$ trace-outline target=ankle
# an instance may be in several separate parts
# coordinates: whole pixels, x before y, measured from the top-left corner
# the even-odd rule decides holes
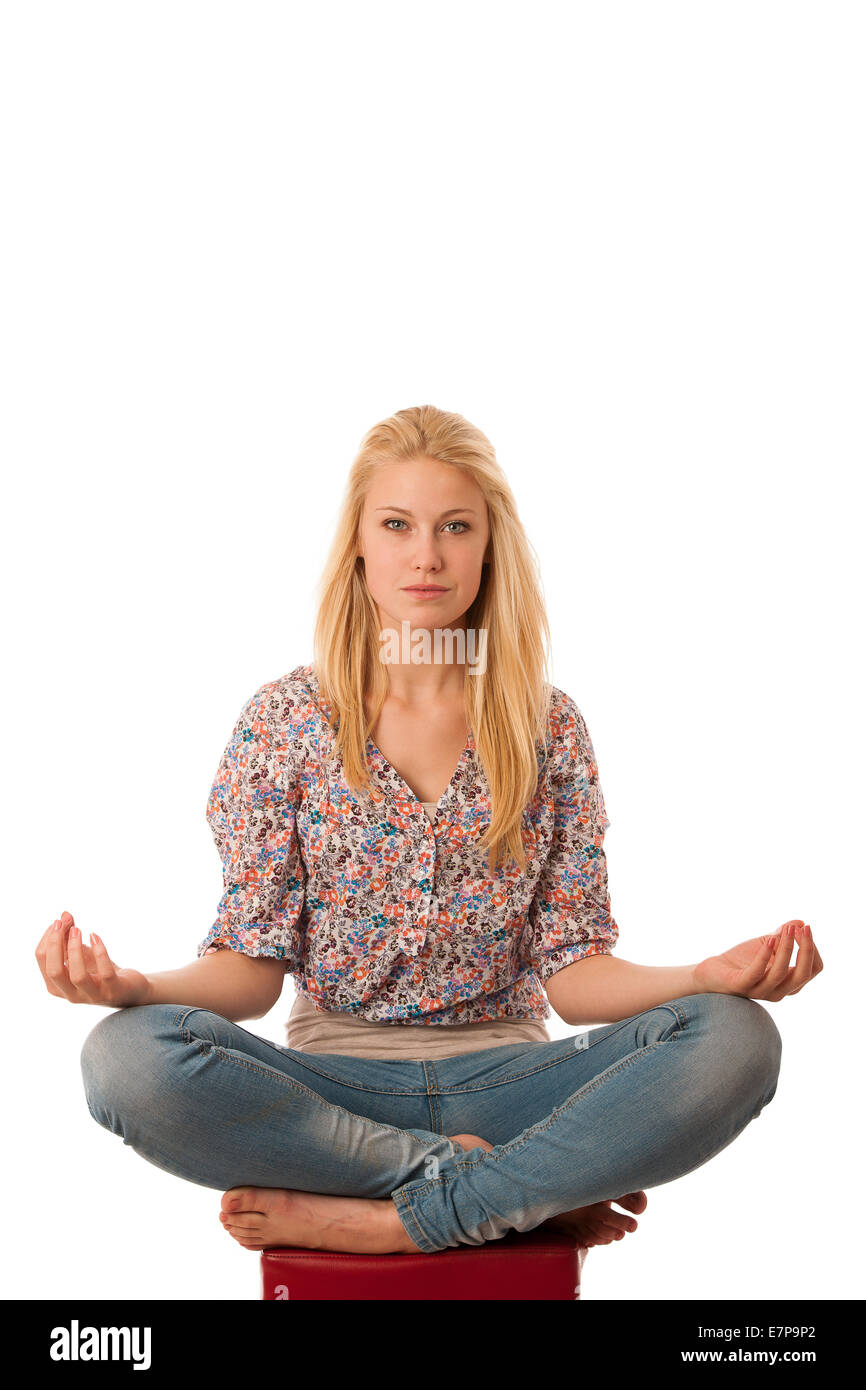
[[[396,1206],[391,1198],[392,1209],[389,1219],[390,1232],[393,1243],[389,1248],[395,1253],[423,1253],[420,1248],[411,1238],[402,1223]]]

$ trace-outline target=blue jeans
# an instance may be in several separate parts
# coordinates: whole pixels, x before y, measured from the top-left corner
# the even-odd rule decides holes
[[[247,1185],[393,1200],[406,1233],[423,1252],[499,1239],[510,1229],[527,1232],[557,1213],[672,1181],[697,1168],[728,1145],[775,1095],[781,1059],[781,1036],[768,1011],[755,1000],[704,992],[670,1000],[629,1018],[551,1042],[521,1042],[436,1061],[383,1060],[300,1052],[278,1045],[205,1008],[163,1004],[124,1008],[103,1016],[85,1039],[80,1061],[90,1115],[151,1163],[183,1179],[220,1190]],[[445,1136],[466,1132],[479,1135],[495,1147],[465,1151]]]

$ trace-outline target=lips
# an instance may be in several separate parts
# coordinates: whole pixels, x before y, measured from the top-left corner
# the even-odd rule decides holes
[[[443,586],[410,586],[404,589],[405,592],[430,593],[443,593],[447,591]]]

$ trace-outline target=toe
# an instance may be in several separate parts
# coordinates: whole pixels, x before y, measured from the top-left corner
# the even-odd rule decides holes
[[[227,1228],[231,1236],[237,1243],[245,1248],[256,1249],[262,1249],[264,1245],[264,1241],[263,1236],[259,1233],[253,1232],[242,1228],[233,1227]]]
[[[247,1239],[261,1236],[263,1232],[256,1224],[250,1221],[244,1222],[237,1220],[224,1227],[228,1232],[236,1238],[243,1238]]]
[[[609,1230],[593,1223],[587,1227],[583,1233],[586,1242],[590,1245],[605,1245],[611,1243],[613,1237]]]
[[[614,1199],[618,1205],[624,1207],[631,1212],[639,1214],[645,1210],[647,1206],[647,1194],[643,1191],[639,1191],[626,1194],[620,1198]]]
[[[221,1201],[221,1210],[228,1213],[244,1210],[255,1210],[258,1189],[247,1187],[236,1187],[224,1192]]]
[[[259,1231],[262,1227],[262,1218],[260,1214],[252,1211],[242,1212],[229,1213],[224,1223],[226,1229],[242,1231],[248,1235],[252,1231]]]

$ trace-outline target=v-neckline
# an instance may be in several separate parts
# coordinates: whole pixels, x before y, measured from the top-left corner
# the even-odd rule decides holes
[[[393,765],[385,756],[372,737],[368,737],[367,743],[374,755],[378,757],[383,767],[394,781],[407,793],[409,798],[420,808],[426,818],[427,813],[421,800]],[[439,810],[453,788],[464,765],[475,749],[474,737],[470,728],[466,742],[448,784],[436,802],[434,816],[438,816]]]
[[[394,783],[398,784],[421,811],[426,820],[427,813],[422,802],[382,752],[371,736],[367,738],[367,746],[380,761],[384,769]],[[474,752],[476,746],[471,728],[449,783],[435,804],[434,818],[439,815],[440,808],[451,792],[464,766]],[[330,714],[330,706],[322,699],[314,663],[309,663],[304,669],[308,680],[314,688],[317,702]]]

